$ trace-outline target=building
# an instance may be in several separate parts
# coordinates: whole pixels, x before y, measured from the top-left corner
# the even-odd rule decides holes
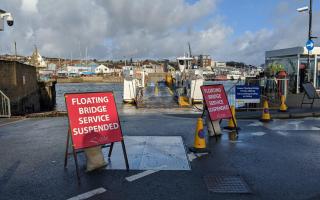
[[[88,75],[93,73],[94,71],[94,69],[90,66],[85,66],[81,64],[77,64],[74,66],[67,66],[67,71],[69,75],[69,76],[73,76]]]
[[[102,64],[100,65],[99,66],[95,68],[95,73],[98,74],[107,74],[115,72],[113,71],[115,70],[111,69],[108,67]]]
[[[200,68],[204,68],[211,67],[211,59],[210,55],[197,55],[199,56],[194,56],[195,61],[194,61],[196,65],[200,67]]]
[[[143,65],[141,69],[140,68],[140,72],[142,70],[144,70],[144,72],[149,73],[162,73],[164,72],[163,67],[163,66],[155,64],[151,64],[147,65]]]
[[[214,67],[221,68],[226,68],[227,67],[226,62],[215,62]]]
[[[42,57],[38,51],[38,50],[36,47],[35,50],[30,58],[29,62],[28,63],[28,64],[33,66],[37,69],[36,70],[38,74],[40,70],[48,69],[47,68],[47,64]]]
[[[301,84],[308,81],[313,83],[314,87],[320,88],[320,63],[318,59],[320,55],[320,47],[315,47],[310,53],[310,66],[308,66],[308,50],[304,47],[294,47],[292,48],[280,49],[276,50],[266,51],[265,54],[265,64],[266,68],[272,64],[281,64],[288,75],[288,86],[289,92],[296,93],[300,93]]]

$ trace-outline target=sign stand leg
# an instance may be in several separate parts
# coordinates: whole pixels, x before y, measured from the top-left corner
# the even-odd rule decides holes
[[[73,154],[75,162],[76,169],[77,179],[78,180],[78,184],[80,184],[80,177],[78,163],[76,151],[75,151],[73,147]]]
[[[235,124],[235,129],[238,136],[239,132],[238,134],[238,128],[236,124],[233,116],[232,115],[232,119],[234,126]]]
[[[211,124],[212,128],[214,132],[214,135],[217,143],[218,139],[218,137],[216,133],[216,131],[212,122],[212,120],[211,120],[209,111],[207,110],[207,106],[203,112],[203,115],[206,109],[207,112],[205,113],[209,116],[206,117],[209,117],[209,120]],[[221,119],[220,122],[218,123],[221,123]]]
[[[109,149],[108,158],[110,158],[112,153],[114,142],[112,142]]]
[[[70,134],[69,129],[67,135],[66,149],[65,153],[64,168],[66,168],[67,167],[68,155],[69,142]]]
[[[124,141],[124,140],[121,141],[124,157],[127,171],[129,171],[129,165],[127,155],[125,146]]]
[[[210,122],[214,131],[214,136],[215,134],[216,143],[218,141],[218,137],[216,133],[216,131],[212,122],[210,118]]]

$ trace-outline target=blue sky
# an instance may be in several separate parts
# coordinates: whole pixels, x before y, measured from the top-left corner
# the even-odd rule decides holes
[[[297,12],[296,9],[305,5],[309,5],[309,0],[244,0],[219,0],[218,6],[216,10],[218,15],[221,15],[225,21],[225,23],[233,27],[234,31],[234,38],[240,35],[246,31],[257,31],[264,28],[269,29],[274,29],[274,20],[276,20],[273,16],[278,15],[289,20],[294,16],[299,16],[304,17],[305,14]],[[313,12],[319,11],[320,1],[313,0]],[[287,16],[281,16],[281,12],[285,12]],[[316,23],[316,19],[314,19],[314,23]]]

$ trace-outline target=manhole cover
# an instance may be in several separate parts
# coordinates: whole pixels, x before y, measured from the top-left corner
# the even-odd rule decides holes
[[[205,176],[204,179],[206,184],[209,191],[216,193],[250,193],[250,190],[248,186],[244,180],[239,176]]]

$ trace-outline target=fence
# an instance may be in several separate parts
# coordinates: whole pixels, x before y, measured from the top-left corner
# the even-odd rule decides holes
[[[289,79],[285,78],[270,78],[262,77],[264,78],[256,79],[246,79],[246,85],[255,85],[255,86],[259,85],[261,89],[261,98],[263,99],[267,99],[272,102],[277,103],[279,102],[282,95],[284,95],[286,97],[288,93],[288,84]]]
[[[246,78],[246,80],[228,81],[206,81],[206,84],[223,84],[228,97],[229,103],[230,105],[234,105],[237,108],[262,108],[262,104],[264,100],[268,99],[270,106],[277,105],[280,103],[280,99],[282,95],[287,96],[288,92],[288,80],[290,79],[284,78],[268,78],[264,77],[259,79],[255,78]],[[259,104],[252,103],[248,104],[240,103],[237,102],[235,96],[235,86],[237,85],[260,86],[261,91],[260,100],[261,103]]]
[[[11,117],[10,101],[10,100],[0,89],[0,117]]]

